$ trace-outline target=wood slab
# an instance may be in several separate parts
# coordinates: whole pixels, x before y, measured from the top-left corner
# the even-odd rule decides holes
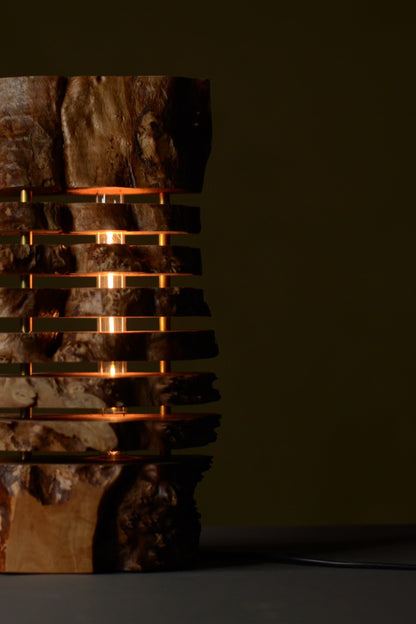
[[[118,272],[138,274],[188,274],[197,275],[201,274],[201,258],[199,249],[177,246],[110,244],[83,243],[74,245],[40,245],[0,244],[0,274],[7,275],[19,275],[23,274],[44,275],[58,274],[63,275],[96,275],[101,272]]]
[[[64,180],[63,138],[61,127],[61,110],[65,89],[66,79],[55,76],[26,76],[0,79],[0,191],[5,193],[23,188],[32,189],[39,193],[58,192],[63,188]]]
[[[201,192],[205,166],[210,152],[211,130],[209,83],[205,80],[159,76],[78,76],[69,78],[62,108],[62,126],[64,138],[65,172],[67,189],[77,189],[102,187],[185,190],[196,192]]]
[[[199,517],[193,497],[195,486],[210,463],[209,458],[186,456],[167,460],[152,458],[137,458],[124,461],[101,460],[56,461],[52,463],[45,461],[20,462],[3,459],[0,465],[0,571],[14,573],[77,573],[157,570],[191,566],[195,563],[200,529]]]
[[[43,452],[64,452],[75,453],[93,450],[104,452],[115,451],[135,451],[150,450],[167,453],[172,449],[188,448],[202,446],[215,441],[216,437],[215,429],[219,426],[219,414],[168,414],[164,416],[157,414],[141,415],[140,420],[126,420],[126,422],[84,421],[79,420],[71,421],[69,414],[67,420],[45,420],[39,417],[33,420],[24,420],[13,418],[0,418],[0,451]]]
[[[80,76],[67,78],[54,76],[26,76],[20,77],[0,78],[0,192],[10,194],[24,188],[40,193],[67,191],[96,192],[98,188],[105,193],[130,193],[164,191],[184,191],[199,192],[202,187],[205,167],[211,147],[211,121],[209,84],[207,80],[162,76]]]
[[[134,288],[130,287],[109,289],[101,288],[86,288],[58,289],[0,288],[0,318],[41,317],[88,317],[111,316],[134,317],[185,316],[210,316],[209,309],[203,298],[203,291],[199,289],[174,287],[166,288]]]
[[[197,404],[218,400],[220,394],[211,386],[217,377],[212,373],[193,373],[143,373],[138,375],[128,374],[118,377],[112,377],[100,375],[90,376],[67,375],[63,376],[34,375],[30,376],[0,376],[0,408],[22,408],[26,407],[49,408],[100,409],[115,407],[174,405]]]
[[[189,330],[187,331],[151,331],[108,333],[75,332],[71,333],[56,332],[28,333],[0,333],[0,363],[50,362],[125,361],[149,361],[195,359],[214,357],[218,352],[213,330]]]
[[[191,233],[200,233],[200,213],[198,208],[187,206],[166,204],[162,205],[155,204],[97,203],[92,202],[84,203],[57,204],[53,203],[41,203],[1,202],[0,207],[0,232],[4,234],[16,234],[22,232],[69,234],[95,233],[99,231],[124,231],[132,234],[165,232],[170,234]]]

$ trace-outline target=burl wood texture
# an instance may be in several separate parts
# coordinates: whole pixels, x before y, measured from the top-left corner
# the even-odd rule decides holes
[[[87,317],[110,316],[135,317],[182,316],[206,316],[210,314],[209,309],[203,298],[203,291],[199,289],[174,287],[166,288],[117,288],[111,289],[86,287],[67,289],[34,289],[0,288],[0,317]]]
[[[63,333],[59,332],[31,333],[0,333],[0,363],[50,362],[125,361],[149,361],[195,359],[214,357],[219,353],[215,340],[214,332],[210,330],[193,330],[191,331],[148,331],[117,333]]]
[[[64,139],[66,182],[68,189],[88,187],[124,187],[139,188],[184,189],[198,192],[202,189],[203,173],[210,149],[211,129],[208,82],[203,80],[157,76],[138,77],[120,76],[83,76],[69,78],[62,110],[62,124]]]
[[[21,408],[26,407],[51,408],[98,409],[120,407],[201,404],[219,399],[219,392],[211,386],[217,377],[212,373],[150,373],[134,376],[126,374],[121,377],[101,376],[58,376],[0,376],[0,408]]]
[[[135,421],[135,415],[120,417],[120,422],[108,422],[104,420],[70,420],[71,416],[67,415],[67,420],[54,420],[52,415],[48,421],[37,416],[32,420],[24,420],[13,418],[0,418],[0,452],[61,452],[76,453],[91,449],[102,452],[117,451],[136,451],[151,450],[164,453],[174,449],[202,446],[215,441],[216,437],[215,429],[219,426],[220,417],[216,414],[201,414],[168,414],[163,417],[159,414],[139,415]]]
[[[209,465],[209,459],[201,457],[176,457],[170,460],[138,460],[128,464],[114,462],[45,464],[41,463],[0,463],[0,570],[4,572],[47,573],[74,573],[156,570],[191,566],[195,561],[200,530],[199,517],[193,497],[195,485]]]
[[[4,275],[18,275],[22,274],[47,275],[55,274],[68,275],[93,275],[99,272],[122,272],[143,274],[144,273],[157,274],[161,273],[172,274],[188,274],[199,275],[201,271],[201,257],[199,249],[179,246],[108,244],[83,243],[72,245],[40,245],[0,244],[0,273]]]
[[[39,203],[1,202],[0,207],[0,231],[4,234],[11,234],[29,231],[36,233],[56,233],[79,234],[100,231],[123,231],[131,233],[151,232],[180,233],[200,233],[200,213],[198,208],[189,206],[175,205],[140,204],[100,203],[89,202],[85,203],[58,204],[50,202],[46,203]]]
[[[65,78],[53,76],[25,76],[27,77],[0,78],[0,190],[4,191],[25,188],[33,188],[40,192],[49,192],[58,191],[62,188],[64,177],[63,140],[61,129],[61,110],[66,84]]]
[[[27,187],[39,193],[104,188],[118,192],[169,190],[200,192],[211,143],[211,126],[209,84],[207,80],[158,76],[90,76],[70,77],[33,76],[0,78],[0,192],[5,193]]]

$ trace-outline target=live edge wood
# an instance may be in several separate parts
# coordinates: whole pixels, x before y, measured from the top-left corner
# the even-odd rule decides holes
[[[93,275],[99,272],[120,272],[146,274],[190,274],[197,275],[201,274],[201,258],[199,249],[177,246],[110,244],[81,243],[73,245],[38,245],[0,244],[0,273],[4,275],[19,275],[23,274],[46,275],[56,274],[61,275]]]
[[[135,376],[112,377],[99,375],[93,376],[0,376],[0,408],[18,408],[31,407],[45,409],[63,408],[84,409],[98,409],[140,406],[147,407],[165,405],[183,405],[198,404],[218,400],[219,392],[211,386],[217,377],[209,372],[193,373],[152,373]]]
[[[173,449],[178,449],[202,446],[215,441],[216,437],[215,429],[219,426],[220,415],[209,413],[197,414],[169,414],[165,415],[155,414],[143,415],[137,420],[128,420],[129,416],[125,415],[125,421],[113,422],[80,420],[72,421],[69,414],[67,420],[45,420],[37,417],[32,420],[0,417],[0,452],[18,452],[78,453],[92,450],[107,453],[111,451],[136,451],[151,450],[157,452],[166,453]]]
[[[209,309],[203,298],[203,293],[202,289],[172,287],[168,288],[115,288],[111,289],[86,287],[67,289],[36,289],[0,288],[0,318],[37,317],[88,317],[111,316],[134,317],[183,316],[206,316],[210,314]]]
[[[200,529],[199,517],[193,497],[196,483],[200,480],[203,471],[209,467],[210,459],[206,457],[175,457],[171,459],[137,459],[126,464],[113,461],[93,463],[0,463],[0,571],[32,573],[76,573],[156,570],[191,566],[195,563]]]
[[[52,76],[0,77],[0,191],[6,194],[22,188],[30,188],[39,193],[102,188],[128,191],[161,189],[200,192],[202,185],[205,166],[209,155],[211,142],[211,124],[209,82],[205,80],[162,76],[81,76],[68,78]]]
[[[39,203],[1,202],[0,207],[0,231],[4,234],[11,234],[28,231],[36,233],[59,233],[74,234],[101,231],[125,231],[131,233],[151,232],[182,233],[200,233],[200,216],[199,209],[195,207],[176,205],[139,204],[111,203],[73,203],[69,204]]]
[[[204,80],[159,76],[79,76],[69,78],[62,108],[66,182],[68,189],[88,187],[124,187],[185,189],[197,192],[201,190],[205,165],[210,151],[211,125],[208,81]]]
[[[51,362],[126,361],[150,361],[195,359],[215,357],[218,353],[214,332],[210,330],[193,330],[189,331],[149,331],[114,333],[92,333],[86,332],[76,333],[47,332],[41,333],[0,333],[0,363]]]
[[[32,420],[0,414],[0,572],[55,573],[141,571],[188,567],[195,563],[200,529],[199,517],[194,500],[194,488],[211,461],[208,457],[170,454],[170,450],[201,445],[214,441],[220,418],[215,414],[171,414],[166,408],[157,414],[114,416],[129,407],[204,403],[218,398],[212,373],[151,373],[119,377],[48,375],[0,377],[0,407],[30,413],[26,408],[35,407]],[[199,213],[190,207],[125,204],[120,196],[127,194],[201,190],[211,139],[209,81],[167,77],[95,76],[72,77],[34,76],[0,79],[0,194],[16,194],[23,188],[39,193],[98,193],[119,198],[120,204],[58,204],[7,202],[0,205],[0,229],[5,235],[22,232],[83,234],[104,230],[137,233],[194,233],[200,230]],[[50,332],[0,333],[0,363],[171,360],[212,357],[218,353],[213,331],[148,331],[117,333]],[[184,247],[82,243],[75,245],[0,245],[0,273],[4,275],[95,275],[106,271],[139,274],[201,274],[200,250]],[[199,289],[126,288],[21,289],[1,288],[0,293],[0,317],[54,316],[163,316],[209,314]],[[139,451],[154,451],[161,455],[139,457]],[[70,416],[73,409],[84,413]]]

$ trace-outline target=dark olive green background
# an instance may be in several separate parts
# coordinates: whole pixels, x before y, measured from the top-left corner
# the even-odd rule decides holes
[[[403,12],[401,3],[243,2],[119,2],[17,3],[2,8],[1,75],[38,74],[160,74],[210,77],[215,137],[203,195],[197,200],[202,207],[204,274],[202,281],[212,312],[222,356],[209,364],[218,373],[223,417],[213,468],[199,488],[199,503],[205,524],[258,524],[405,523],[416,522],[415,480],[415,258],[414,167],[415,163],[414,14]]]

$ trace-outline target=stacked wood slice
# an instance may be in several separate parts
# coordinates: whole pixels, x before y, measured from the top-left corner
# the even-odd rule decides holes
[[[211,130],[209,83],[205,80],[160,76],[80,76],[67,78],[54,76],[27,76],[0,79],[0,188],[3,193],[22,188],[29,188],[38,193],[56,192],[61,190],[91,192],[101,188],[123,189],[124,194],[159,191],[201,191],[205,166],[210,152]]]
[[[199,209],[169,202],[169,193],[201,190],[211,137],[209,85],[207,80],[165,77],[97,76],[70,77],[33,76],[0,79],[0,209],[0,572],[53,572],[140,571],[185,567],[195,563],[200,527],[193,489],[211,464],[209,456],[181,454],[177,450],[202,446],[215,441],[219,414],[190,408],[218,400],[214,373],[181,370],[181,361],[211,358],[218,352],[213,330],[175,327],[175,318],[210,316],[200,288],[181,284],[181,276],[199,276],[202,270],[199,249],[170,243],[174,236],[200,232]],[[144,203],[133,195],[153,194],[152,203]],[[121,243],[105,239],[108,233],[121,234]],[[45,202],[41,195],[60,194]],[[73,192],[85,196],[74,201]]]

